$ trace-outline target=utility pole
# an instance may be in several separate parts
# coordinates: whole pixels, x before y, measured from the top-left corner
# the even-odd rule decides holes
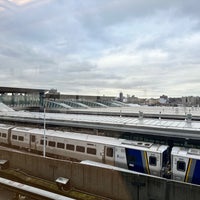
[[[45,108],[46,110],[45,106],[45,102],[44,104],[44,138],[43,143],[44,141],[43,146],[43,157],[46,157],[46,121],[45,116],[46,118],[45,113],[46,115],[45,111],[46,112]]]

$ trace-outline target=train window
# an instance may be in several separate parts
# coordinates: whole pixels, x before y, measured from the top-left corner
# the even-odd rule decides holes
[[[177,170],[180,171],[184,172],[186,168],[186,163],[183,161],[177,161]]]
[[[17,140],[17,135],[12,135],[12,139],[14,140]]]
[[[57,149],[58,148],[64,149],[65,144],[63,143],[59,143],[58,141],[57,145]]]
[[[18,139],[20,141],[24,141],[24,137],[23,136],[19,136]]]
[[[156,166],[157,164],[157,160],[155,156],[150,156],[149,159],[149,164],[153,166]]]
[[[44,140],[42,140],[44,139],[40,140],[40,145],[44,145]],[[47,142],[46,140],[46,144],[47,146]]]
[[[49,141],[48,144],[48,146],[52,147],[56,147],[55,146],[56,143],[53,141]]]
[[[87,153],[90,154],[96,155],[96,149],[92,148],[87,148]]]
[[[95,146],[95,145],[91,143],[87,143],[88,146]]]
[[[133,163],[137,162],[137,160],[135,156],[133,155],[127,155],[127,159],[129,163]]]
[[[6,138],[6,133],[2,133],[2,137]]]
[[[74,151],[74,145],[70,144],[67,144],[66,147],[67,151],[68,150]]]
[[[81,152],[85,152],[85,147],[81,146],[76,146],[76,151]]]
[[[0,138],[1,136],[1,131],[0,133]]]
[[[113,148],[109,147],[107,147],[106,155],[109,157],[113,157]]]
[[[35,142],[36,138],[35,135],[31,135],[31,142]]]

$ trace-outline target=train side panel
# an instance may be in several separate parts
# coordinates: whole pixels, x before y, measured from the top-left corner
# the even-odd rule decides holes
[[[198,149],[192,149],[176,147],[173,147],[171,155],[172,163],[172,178],[175,180],[177,180],[195,184],[200,184],[200,150]]]
[[[146,152],[139,150],[135,149],[131,149],[127,148],[124,150],[126,151],[126,155],[128,168],[130,170],[139,172],[149,174],[148,162],[147,159]]]
[[[115,166],[122,168],[128,169],[127,160],[126,153],[126,149],[123,147],[115,147]]]
[[[9,139],[9,135],[7,130],[0,130],[0,143],[4,144],[8,144],[9,142],[8,143]]]
[[[147,167],[148,165],[149,171],[148,173],[152,175],[159,176],[161,176],[162,162],[162,153],[151,152],[147,152],[147,157],[148,161],[146,165]]]
[[[13,130],[12,129],[10,138],[11,142],[11,145],[21,148],[24,148],[29,149],[30,147],[30,136],[28,135],[31,135],[27,132],[24,132]]]
[[[9,145],[10,143],[10,137],[11,131],[13,127],[14,126],[4,124],[0,124],[0,143]]]
[[[174,157],[173,160],[173,179],[176,180],[191,183],[200,185],[200,160],[198,160],[190,158]]]
[[[67,138],[56,137],[52,136],[46,136],[46,152],[50,154],[56,155],[68,158],[74,158],[72,159],[82,160],[87,159],[99,162],[103,162],[104,154],[104,145],[92,143],[88,143],[87,141],[76,140]],[[39,151],[43,151],[44,137],[43,135],[38,135],[36,141],[37,139],[37,150]]]
[[[190,182],[194,184],[196,184],[200,185],[200,160],[194,160],[192,161],[196,164],[193,164],[193,167],[191,164],[191,168],[189,174],[189,178],[191,177],[192,177],[191,180],[191,182],[190,179],[188,179],[188,182]]]
[[[127,148],[125,149],[126,153],[126,157],[127,167],[125,167],[123,168],[128,168],[130,170],[139,172],[153,175],[157,176],[161,176],[163,165],[163,154],[164,153],[160,152],[146,150],[142,150]],[[123,163],[124,165],[124,160]]]
[[[185,181],[187,166],[188,168],[189,158],[184,157],[180,156],[176,156],[172,155],[171,157],[172,161],[171,164],[172,162],[172,178],[175,180],[181,181]]]

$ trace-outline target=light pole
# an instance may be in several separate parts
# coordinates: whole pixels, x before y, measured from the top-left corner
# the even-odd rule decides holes
[[[46,124],[45,113],[46,109],[45,111],[46,107],[45,109],[45,102],[44,105],[44,138],[43,143],[44,141],[43,146],[43,157],[47,156],[46,155]]]

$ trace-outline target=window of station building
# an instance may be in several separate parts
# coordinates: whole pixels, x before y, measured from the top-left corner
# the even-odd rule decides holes
[[[89,148],[88,146],[87,151],[88,154],[96,155],[96,149],[92,148]]]
[[[156,166],[157,164],[157,158],[154,156],[150,156],[149,159],[149,164],[153,166]]]
[[[6,133],[2,133],[2,137],[6,138],[7,136],[7,134]]]
[[[74,149],[74,145],[70,144],[67,144],[66,147],[67,151],[68,150],[74,151],[75,147]]]
[[[58,142],[57,144],[57,148],[59,148],[64,149],[65,145],[66,144]]]
[[[53,141],[49,141],[48,144],[48,146],[52,147],[56,147],[55,146],[56,143]]]
[[[177,170],[180,171],[185,172],[186,167],[186,163],[183,161],[177,161]]]
[[[23,136],[19,136],[18,139],[20,141],[24,141],[24,137]]]
[[[81,146],[76,146],[76,151],[81,152],[85,152],[85,147]]]
[[[12,135],[12,139],[14,140],[17,140],[17,135]]]
[[[109,147],[107,147],[106,156],[111,157],[113,157],[113,148]]]
[[[35,142],[36,140],[36,139],[35,135],[31,135],[31,142]]]

